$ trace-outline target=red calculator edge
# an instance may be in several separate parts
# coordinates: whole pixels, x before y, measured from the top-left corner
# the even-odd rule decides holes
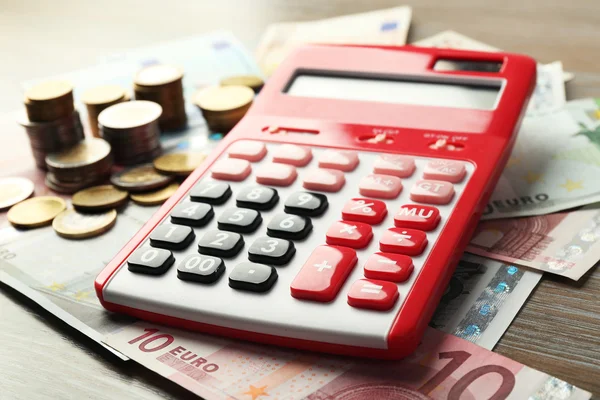
[[[515,54],[474,52],[432,48],[373,46],[339,46],[315,45],[301,48],[288,57],[269,80],[246,115],[180,188],[120,251],[96,278],[95,289],[101,304],[107,309],[157,323],[245,340],[306,350],[374,358],[397,359],[409,355],[416,349],[463,252],[509,157],[529,99],[535,86],[536,62],[529,57]],[[103,299],[103,288],[132,252],[190,189],[231,143],[241,139],[252,139],[270,142],[323,146],[332,148],[407,154],[417,156],[440,157],[471,162],[475,170],[441,235],[447,241],[437,244],[427,259],[409,294],[397,315],[387,338],[388,349],[378,349],[305,340],[246,331],[201,323],[110,303]],[[284,92],[299,72],[330,71],[351,76],[358,72],[387,77],[395,76],[437,80],[441,78],[501,81],[500,98],[493,110],[398,104],[290,96]],[[502,63],[499,72],[453,71],[436,71],[433,67],[439,59]],[[454,152],[443,147],[432,151],[431,145],[441,138],[456,146]],[[374,144],[364,139],[383,134],[390,139]]]

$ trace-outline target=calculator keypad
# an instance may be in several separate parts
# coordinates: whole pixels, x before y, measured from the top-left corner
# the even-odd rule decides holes
[[[312,229],[312,223],[310,219],[305,217],[289,214],[282,213],[274,216],[267,226],[267,235],[269,236],[293,240],[300,240],[306,238]]]
[[[177,277],[182,280],[203,283],[214,283],[222,276],[225,270],[225,264],[221,258],[198,254],[191,254],[184,258],[179,264],[177,268]]]
[[[250,262],[244,262],[235,266],[229,276],[229,286],[235,289],[257,292],[265,292],[270,289],[278,278],[278,274],[274,267]]]
[[[223,230],[241,233],[250,233],[256,230],[262,222],[262,218],[259,212],[253,209],[235,208],[228,208],[218,217],[218,229]]]
[[[171,213],[171,222],[174,224],[186,225],[194,227],[200,227],[205,225],[213,218],[214,214],[213,208],[209,204],[189,202],[190,203],[182,203],[175,206]]]
[[[246,140],[236,142],[225,151],[150,235],[145,245],[132,253],[127,262],[128,270],[158,281],[152,289],[161,303],[177,308],[179,304],[194,302],[194,308],[186,311],[193,320],[236,328],[236,315],[249,322],[256,321],[257,332],[261,326],[276,326],[275,315],[290,315],[287,325],[305,327],[318,326],[321,331],[336,330],[348,319],[348,331],[351,338],[356,329],[387,333],[390,325],[381,325],[386,318],[392,324],[394,313],[380,312],[399,308],[412,289],[416,278],[448,219],[473,170],[469,163],[461,162],[442,163],[421,157],[360,151],[314,148],[288,144],[259,143]],[[121,293],[137,291],[135,281],[122,287]],[[179,284],[176,291],[162,283],[174,278]],[[215,298],[224,299],[231,307],[214,303]],[[266,313],[255,311],[268,306],[277,311]],[[250,292],[266,292],[259,295]]]
[[[220,205],[225,203],[231,196],[232,192],[229,184],[223,182],[213,181],[202,181],[193,187],[190,192],[190,197],[192,201],[205,203],[213,205]]]
[[[283,239],[275,238],[266,236],[262,236],[255,240],[250,247],[248,251],[249,260],[253,262],[274,265],[284,265],[289,263],[296,251],[293,242]]]
[[[173,264],[175,260],[171,251],[159,248],[145,247],[136,250],[128,259],[128,269],[133,272],[154,275],[164,274]]]
[[[295,192],[286,199],[284,209],[286,213],[312,217],[314,217],[322,215],[328,207],[328,201],[326,196],[321,194],[308,192]]]
[[[236,256],[244,246],[244,241],[241,235],[237,233],[217,230],[210,230],[203,234],[198,245],[198,251],[202,254],[210,255],[218,257],[230,258]]]
[[[236,198],[236,203],[238,207],[249,208],[257,210],[269,210],[275,206],[279,199],[278,193],[275,189],[263,186],[248,186],[240,191]]]
[[[357,262],[356,251],[345,247],[331,246],[319,246],[313,252],[297,274],[291,285],[291,293],[294,298],[324,302],[328,302],[334,299],[353,268]]]
[[[163,224],[155,229],[150,236],[150,244],[154,247],[173,250],[182,250],[189,246],[195,237],[195,233],[191,227],[187,226],[171,224]]]

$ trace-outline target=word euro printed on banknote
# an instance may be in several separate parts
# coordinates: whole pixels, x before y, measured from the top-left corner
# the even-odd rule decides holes
[[[479,224],[466,250],[471,253],[491,258],[501,262],[512,263],[564,276],[576,280],[580,278],[600,260],[600,208],[590,208],[575,211],[523,218],[507,219],[484,221]]]
[[[308,399],[312,400],[359,399],[533,399],[539,400],[552,399],[571,400],[589,399],[591,394],[567,383],[461,339],[430,328],[426,333],[420,346],[412,356],[400,361],[360,360],[288,350],[239,342],[232,342],[195,333],[166,328],[139,321],[105,338],[108,344],[143,365],[205,399],[245,399],[249,400]]]

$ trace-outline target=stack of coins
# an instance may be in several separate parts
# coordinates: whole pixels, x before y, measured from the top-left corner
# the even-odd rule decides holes
[[[49,171],[46,176],[46,185],[53,190],[62,193],[73,193],[84,188],[95,185],[105,180],[110,173],[113,162],[110,145],[105,140],[97,138],[91,138],[81,142],[73,147],[58,153],[49,154],[46,158],[46,163]]]
[[[122,87],[115,85],[106,85],[90,89],[83,93],[82,98],[83,103],[86,105],[90,127],[94,137],[100,137],[98,123],[98,116],[100,112],[112,105],[129,100],[126,91]]]
[[[210,129],[215,132],[227,133],[239,122],[251,106],[254,96],[253,90],[246,86],[234,85],[230,86],[218,86],[202,89],[193,96],[193,103],[199,107]]]
[[[160,130],[158,122],[162,112],[161,106],[153,101],[136,101],[124,102],[113,105],[102,111],[98,117],[101,136],[110,144],[115,163],[122,165],[132,165],[150,161],[162,153],[160,142]]]
[[[162,108],[162,114],[159,120],[160,129],[164,131],[183,129],[186,126],[187,122],[183,92],[183,83],[182,85],[183,72],[175,66],[158,64],[147,67],[139,71],[134,79],[134,90],[136,100],[145,100],[152,101],[159,104]]]
[[[245,86],[250,87],[257,94],[262,88],[264,84],[263,79],[258,76],[254,75],[236,75],[223,78],[220,82],[220,86]]]
[[[39,168],[46,169],[45,158],[47,154],[60,151],[74,145],[83,139],[84,135],[79,113],[74,109],[72,87],[68,82],[58,81],[51,81],[37,85],[26,91],[24,101],[25,109],[18,121],[25,129],[28,135],[32,151],[36,164]]]

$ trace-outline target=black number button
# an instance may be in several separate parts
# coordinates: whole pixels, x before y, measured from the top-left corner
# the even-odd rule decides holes
[[[238,233],[215,230],[211,230],[206,232],[200,241],[198,247],[199,252],[203,254],[219,257],[235,257],[244,246],[244,240]]]
[[[218,229],[242,233],[250,233],[256,230],[262,221],[262,217],[258,211],[251,209],[235,208],[231,208],[224,211],[218,218]]]
[[[259,292],[265,292],[270,289],[278,278],[278,274],[274,267],[250,262],[244,262],[237,265],[232,271],[229,277],[229,286],[235,289]]]
[[[305,217],[287,214],[277,214],[270,222],[267,227],[267,232],[268,236],[276,237],[285,239],[298,240],[306,238],[312,229],[312,223],[310,219]]]
[[[228,200],[232,193],[230,186],[227,183],[211,181],[207,181],[203,182],[200,182],[191,189],[190,194],[192,201],[208,203],[214,205],[219,205],[224,203]]]
[[[150,242],[153,247],[175,250],[180,250],[185,248],[194,240],[195,236],[194,231],[188,226],[169,224],[163,224],[153,231],[150,236]]]
[[[193,254],[186,257],[177,267],[177,275],[180,280],[191,281],[203,283],[212,283],[218,280],[222,276],[225,269],[225,264],[220,258],[197,254]]]
[[[208,204],[190,202],[182,203],[175,206],[171,213],[171,223],[196,227],[200,227],[206,225],[211,220],[214,215],[213,207]]]
[[[248,251],[250,261],[264,264],[279,265],[284,265],[288,263],[296,252],[295,247],[293,243],[287,240],[269,237],[260,237],[253,242]]]
[[[255,209],[256,210],[269,210],[275,206],[279,199],[277,191],[272,188],[261,186],[253,186],[242,189],[236,197],[236,203],[238,207]]]
[[[308,192],[295,192],[286,201],[284,211],[287,213],[305,216],[313,217],[322,215],[328,207],[328,201],[326,195]]]
[[[174,263],[175,259],[169,250],[160,249],[149,247],[144,247],[136,250],[128,259],[128,269],[133,272],[155,275],[164,274]]]

